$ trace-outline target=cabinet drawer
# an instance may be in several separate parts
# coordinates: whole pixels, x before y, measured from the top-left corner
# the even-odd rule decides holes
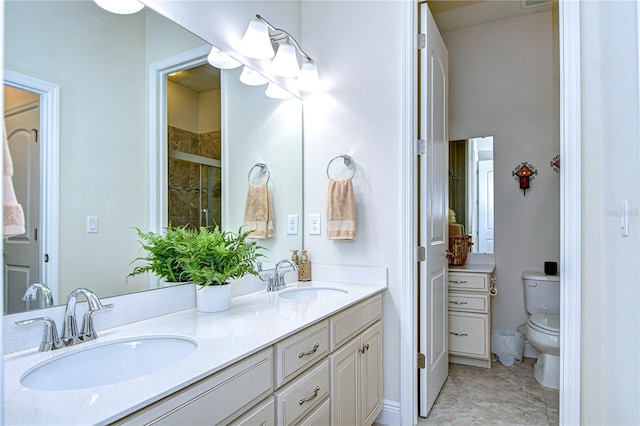
[[[330,426],[330,399],[327,399],[307,416],[302,420],[298,424],[298,426]]]
[[[275,426],[275,406],[273,397],[269,396],[266,400],[259,404],[255,407],[230,424],[234,426]]]
[[[378,294],[339,313],[330,318],[330,351],[334,350],[339,346],[352,338],[379,319],[382,317],[382,296]]]
[[[489,313],[489,294],[472,294],[451,292],[448,294],[449,300],[448,304],[449,310],[458,311],[470,311],[482,313]]]
[[[328,361],[326,360],[300,377],[285,386],[274,394],[276,406],[276,423],[279,425],[288,425],[293,424],[309,413],[326,399],[329,394],[329,376]]]
[[[455,312],[451,312],[448,317],[449,321],[449,353],[454,355],[485,358],[489,356],[489,346],[488,342],[489,330],[489,322],[487,314],[482,314]]]
[[[461,273],[449,272],[448,278],[449,282],[449,289],[454,290],[483,291],[489,291],[489,274],[467,273]]]
[[[277,388],[288,381],[307,367],[312,365],[324,357],[328,354],[329,338],[329,330],[328,319],[313,326],[307,328],[279,342],[275,346],[276,368],[275,380]]]
[[[272,349],[268,348],[239,362],[172,395],[128,417],[123,421],[115,424],[126,424],[139,425],[144,424],[175,425],[179,424],[190,425],[212,425],[222,423],[226,424],[241,414],[248,408],[270,395],[273,388],[273,366]]]

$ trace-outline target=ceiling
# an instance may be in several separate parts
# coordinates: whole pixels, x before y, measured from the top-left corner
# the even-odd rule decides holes
[[[170,74],[168,80],[198,93],[220,88],[220,70],[208,64],[204,64],[204,65]]]
[[[433,15],[439,30],[442,33],[461,29],[509,18],[551,10],[552,7],[557,7],[557,0],[474,0],[470,1],[464,0],[426,0]]]

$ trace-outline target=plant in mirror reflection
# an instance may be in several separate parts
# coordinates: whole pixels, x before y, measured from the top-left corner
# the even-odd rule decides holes
[[[147,251],[147,255],[143,257],[139,257],[130,263],[141,262],[145,262],[141,265],[135,266],[133,270],[126,278],[150,272],[167,282],[184,282],[189,280],[188,275],[184,269],[183,265],[180,261],[184,247],[189,245],[191,241],[196,237],[197,230],[190,229],[185,226],[179,227],[173,227],[170,223],[164,234],[152,232],[143,232],[138,228],[134,228],[138,235],[142,250]]]

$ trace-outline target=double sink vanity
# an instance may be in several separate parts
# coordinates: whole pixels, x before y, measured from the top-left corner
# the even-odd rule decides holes
[[[56,351],[41,352],[32,348],[5,355],[4,364],[5,424],[255,424],[334,424],[371,425],[382,409],[383,355],[382,324],[382,293],[386,287],[386,279],[373,284],[345,284],[336,280],[289,284],[286,289],[274,292],[260,291],[232,298],[230,311],[207,315],[191,308],[99,331],[99,339]]]

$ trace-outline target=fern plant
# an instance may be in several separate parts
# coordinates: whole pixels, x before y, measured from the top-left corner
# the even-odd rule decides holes
[[[256,268],[258,258],[263,256],[260,250],[265,249],[255,242],[247,239],[251,231],[244,232],[240,229],[237,233],[222,230],[217,226],[213,229],[202,227],[194,235],[193,239],[180,245],[178,249],[181,254],[179,262],[184,268],[189,280],[195,284],[205,286],[226,284],[230,280],[240,278],[247,274],[258,275]]]
[[[138,228],[134,228],[138,235],[142,250],[147,252],[147,256],[135,258],[132,263],[139,261],[144,262],[142,265],[136,266],[127,278],[150,272],[162,279],[168,282],[184,282],[189,280],[188,276],[180,260],[185,247],[189,246],[197,234],[197,230],[190,229],[185,226],[181,227],[172,227],[170,223],[164,234],[152,232],[143,232]]]

